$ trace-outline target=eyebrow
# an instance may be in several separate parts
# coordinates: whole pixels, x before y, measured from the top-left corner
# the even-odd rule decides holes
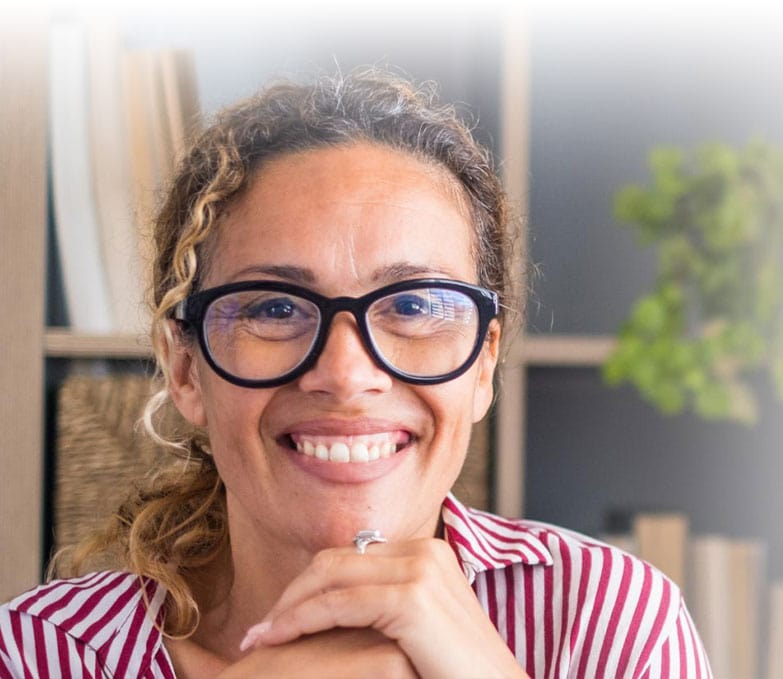
[[[254,265],[242,269],[235,274],[232,278],[236,280],[241,280],[245,278],[249,275],[271,276],[300,284],[315,284],[316,278],[312,271],[308,268],[291,265]]]
[[[428,276],[437,275],[453,277],[452,273],[436,268],[404,262],[397,262],[378,269],[374,272],[372,278],[373,282],[390,282],[420,276]]]
[[[232,280],[242,280],[250,276],[270,276],[294,283],[313,285],[317,283],[317,277],[311,269],[292,265],[253,265],[241,269],[232,276]],[[372,283],[389,283],[416,277],[424,277],[439,276],[454,277],[452,273],[442,269],[401,261],[384,266],[374,271],[371,277]]]

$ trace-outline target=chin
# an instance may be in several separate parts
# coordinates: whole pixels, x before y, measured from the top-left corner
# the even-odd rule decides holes
[[[409,526],[422,522],[410,515],[410,504],[406,501],[404,507],[391,502],[386,497],[373,497],[373,493],[363,493],[357,487],[341,493],[341,498],[329,502],[329,508],[311,519],[309,523],[302,527],[308,534],[307,542],[320,549],[349,546],[353,546],[353,538],[361,530],[378,530],[390,541],[406,539],[419,536],[412,534]]]

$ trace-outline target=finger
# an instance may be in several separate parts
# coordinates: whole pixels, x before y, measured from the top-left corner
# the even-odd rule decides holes
[[[477,600],[450,552],[445,555],[447,561],[454,560],[454,565],[443,563],[444,558],[427,549],[423,555],[367,558],[358,555],[324,552],[315,559],[311,569],[293,582],[262,623],[249,631],[251,642],[276,643],[333,627],[373,627],[390,638],[399,640],[408,628],[422,623],[425,618],[449,616],[458,619],[470,611],[475,615],[484,615]]]
[[[431,542],[434,540],[426,540],[389,544],[372,544],[365,554],[358,554],[353,548],[340,548],[324,550],[316,555],[309,566],[287,586],[280,598],[265,617],[264,621],[274,618],[283,610],[319,593],[330,590],[367,584],[400,584],[407,581],[416,570],[415,563],[417,559],[430,559],[426,545],[417,543]]]
[[[260,644],[269,645],[281,644],[303,636],[335,628],[355,628],[372,627],[391,639],[397,640],[402,631],[399,602],[404,596],[405,585],[396,587],[384,584],[380,585],[362,585],[330,590],[315,594],[283,610],[279,614],[250,629],[242,648]]]
[[[373,628],[397,644],[414,665],[421,676],[446,677],[461,676],[467,668],[488,668],[476,671],[476,676],[516,676],[520,670],[514,658],[490,621],[478,607],[476,611],[456,609],[451,602],[440,598],[433,602],[425,591],[408,585],[397,586],[368,585],[349,589],[330,591],[309,599],[283,612],[260,631],[254,645],[276,648],[301,638],[324,631],[340,628]],[[446,659],[442,652],[444,648],[451,649]]]

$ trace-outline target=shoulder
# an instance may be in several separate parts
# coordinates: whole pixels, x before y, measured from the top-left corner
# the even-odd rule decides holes
[[[683,605],[681,591],[675,583],[653,566],[635,556],[594,538],[569,529],[538,521],[523,521],[525,528],[541,540],[551,555],[553,584],[576,594],[575,602],[584,609],[592,607],[591,616],[597,624],[599,615],[606,621],[624,622],[624,629],[632,633],[644,628],[661,632],[673,626]]]
[[[464,506],[451,495],[443,503],[443,519],[446,530],[446,538],[458,554],[460,560],[476,566],[476,572],[516,565],[548,567],[571,574],[576,570],[584,574],[605,574],[617,568],[631,569],[656,580],[665,578],[646,563],[616,548],[576,531],[540,521],[508,518]]]
[[[547,668],[547,676],[552,663],[577,671],[577,676],[638,676],[659,658],[672,656],[672,647],[683,649],[683,639],[693,648],[689,655],[703,655],[698,638],[688,617],[679,587],[662,573],[641,559],[579,532],[540,521],[505,518],[466,507],[449,497],[443,507],[448,538],[486,611],[525,667]]]
[[[682,595],[677,585],[650,564],[629,553],[579,532],[544,522],[525,519],[496,519],[529,540],[536,540],[543,552],[541,581],[553,592],[560,591],[573,602],[575,610],[584,610],[591,607],[606,617],[622,618],[632,631],[642,624],[658,628],[673,625],[682,606]],[[474,512],[485,521],[492,516],[484,512]]]
[[[470,534],[475,551],[486,559],[490,554],[504,555],[506,561],[498,564],[503,567],[509,565],[540,566],[557,574],[561,578],[575,579],[585,587],[605,588],[614,584],[627,594],[627,588],[633,588],[635,583],[648,589],[658,589],[661,596],[666,596],[679,603],[680,593],[676,585],[658,570],[636,557],[601,541],[576,531],[541,521],[500,517],[488,512],[465,507],[456,503],[443,505],[461,517],[456,527],[460,533]]]
[[[37,669],[40,675],[46,675],[45,667],[77,663],[81,668],[109,669],[113,676],[132,676],[131,665],[140,670],[161,647],[162,637],[157,627],[162,620],[166,590],[151,579],[125,572],[104,571],[72,579],[52,581],[19,596],[0,608],[0,659],[17,667]]]

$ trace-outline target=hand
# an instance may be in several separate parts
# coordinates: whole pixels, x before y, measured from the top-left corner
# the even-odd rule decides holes
[[[374,676],[393,679],[417,679],[418,675],[409,661],[398,645],[373,629],[336,629],[300,637],[290,642],[272,646],[260,646],[219,674],[216,679],[242,679],[266,677],[282,679],[365,679],[369,676]]]
[[[267,647],[288,643],[302,636],[339,628],[372,628],[397,643],[423,679],[466,677],[527,677],[483,610],[460,569],[454,553],[445,541],[437,539],[419,539],[402,543],[372,544],[363,556],[348,548],[329,549],[318,553],[307,569],[290,583],[279,600],[260,624],[251,628],[247,637],[250,643]]]

